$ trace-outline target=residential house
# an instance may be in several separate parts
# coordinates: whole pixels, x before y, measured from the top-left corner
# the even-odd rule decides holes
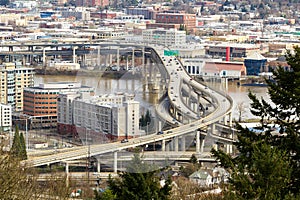
[[[195,183],[199,184],[199,186],[204,187],[209,187],[213,185],[213,177],[211,173],[205,170],[199,170],[195,172],[189,176],[189,180]]]

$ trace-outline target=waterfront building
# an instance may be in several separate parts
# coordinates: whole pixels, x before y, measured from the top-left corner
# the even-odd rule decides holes
[[[1,92],[0,99],[0,103],[5,104],[11,105],[13,110],[16,111],[22,111],[23,109],[23,89],[26,87],[30,87],[34,85],[34,68],[26,68],[21,65],[18,63],[3,63],[3,65],[0,65],[0,71],[1,75],[0,84]]]
[[[38,86],[24,88],[24,107],[23,111],[22,116],[16,116],[15,119],[21,118],[34,119],[40,119],[36,121],[37,125],[42,126],[45,128],[52,128],[56,127],[57,119],[57,99],[58,95],[62,93],[79,92],[90,95],[94,95],[94,88],[89,87],[80,85],[82,83],[74,82],[53,82],[49,83],[43,83]],[[37,128],[37,126],[32,125],[32,128]]]
[[[208,57],[201,57],[199,58],[182,58],[181,61],[186,70],[190,75],[194,76],[198,76],[202,75],[202,69],[206,62],[220,62],[223,60],[219,59],[212,59]]]
[[[95,142],[105,142],[109,140],[118,140],[126,138],[130,138],[139,136],[139,102],[133,100],[134,95],[125,94],[121,93],[89,97],[74,93],[67,94],[61,94],[58,98],[58,132],[61,134],[67,134],[78,135],[84,141],[86,136]],[[88,136],[86,135],[88,131]]]
[[[251,44],[246,44],[228,43],[222,43],[218,44],[210,44],[206,46],[208,47],[207,54],[212,56],[214,57],[218,57],[225,58],[230,60],[234,58],[244,58],[248,56],[254,52],[260,52],[260,47],[259,45]]]
[[[0,125],[1,131],[9,131],[12,125],[12,109],[11,105],[0,104]]]
[[[206,80],[207,79],[224,78],[239,79],[246,76],[246,68],[243,62],[234,62],[223,61],[219,62],[206,62],[203,67],[202,70],[201,74],[202,78]]]
[[[142,32],[143,38],[143,42],[148,43],[157,44],[166,46],[177,45],[182,45],[186,43],[186,32],[184,31],[179,31],[175,29],[171,29],[167,30],[160,28],[156,29],[151,29],[145,30]]]
[[[247,69],[247,75],[259,75],[259,73],[264,72],[268,72],[268,68],[267,70],[266,67],[267,59],[259,53],[257,52],[253,52],[253,53],[246,58],[245,57],[244,63]]]

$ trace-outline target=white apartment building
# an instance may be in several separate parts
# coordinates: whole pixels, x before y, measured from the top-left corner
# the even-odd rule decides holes
[[[27,87],[31,87],[34,86],[34,68],[26,68],[21,66],[14,63],[5,63],[2,65],[0,65],[0,72],[1,76],[0,81],[0,103],[4,104],[8,104],[11,105],[13,110],[18,111],[22,111],[23,109],[23,89]]]
[[[84,139],[87,130],[92,133],[92,137],[100,134],[104,134],[110,140],[136,137],[139,133],[139,102],[133,100],[134,96],[132,95],[120,93],[89,97],[76,93],[71,93],[67,94],[60,94],[58,98],[58,111],[57,115],[58,125],[58,133],[68,132],[77,135]]]
[[[0,125],[1,131],[6,131],[10,130],[10,129],[12,125],[12,109],[10,105],[0,104]]]
[[[143,38],[143,40],[145,43],[149,43],[163,45],[167,46],[182,45],[186,43],[186,32],[184,31],[180,31],[175,29],[171,29],[167,30],[160,28],[156,29],[151,29],[143,30],[142,34]]]

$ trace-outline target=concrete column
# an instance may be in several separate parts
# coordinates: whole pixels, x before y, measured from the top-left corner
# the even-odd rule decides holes
[[[100,159],[97,159],[97,171],[99,174],[101,170],[101,166]]]
[[[163,152],[166,151],[166,147],[165,140],[162,140],[162,150]]]
[[[109,54],[109,64],[112,65],[112,62],[113,58],[112,54]]]
[[[191,104],[191,97],[192,89],[190,85],[188,85],[189,91],[188,100],[188,104],[186,105],[190,106]]]
[[[97,64],[100,68],[101,62],[101,55],[100,48],[101,48],[100,44],[97,48]]]
[[[229,126],[232,127],[232,112],[230,112],[229,115]]]
[[[134,51],[135,53],[135,48],[132,48],[132,69],[134,69],[135,65],[135,58]]]
[[[226,153],[229,154],[229,145],[227,144],[225,145],[226,151]]]
[[[144,69],[145,65],[145,49],[146,48],[142,47],[142,66]]]
[[[196,104],[197,107],[197,113],[201,113],[200,112],[200,105],[201,95],[197,93],[197,103],[196,101],[197,105]],[[201,114],[199,114],[199,115],[200,115]]]
[[[22,58],[22,62],[25,67],[26,64],[26,55],[23,55]]]
[[[170,143],[169,143],[165,145],[165,151],[170,151]]]
[[[73,49],[73,63],[76,63],[76,51],[77,47],[74,46]]]
[[[227,125],[227,115],[225,115],[224,118],[224,125]]]
[[[117,71],[121,70],[120,69],[120,57],[119,53],[120,49],[121,48],[117,47]]]
[[[66,161],[65,165],[66,177],[66,187],[69,187],[69,165]]]
[[[105,55],[105,67],[109,66],[108,65],[108,55]]]
[[[46,57],[45,48],[43,48],[43,65],[45,68],[46,64]]]
[[[214,123],[210,125],[211,127],[211,133],[214,134],[215,130],[215,124]]]
[[[179,146],[179,139],[177,135],[174,140],[174,142],[175,148],[174,146],[175,152],[178,152]]]
[[[200,131],[196,130],[196,153],[199,153],[200,151]]]
[[[185,145],[186,141],[186,137],[183,135],[181,138],[181,150],[183,151],[187,150],[185,149],[186,147],[185,148],[186,143]]]
[[[113,154],[114,158],[113,162],[114,160],[113,165],[114,173],[117,173],[117,151],[116,150]]]
[[[203,136],[202,138],[200,134],[201,140],[200,152],[203,153],[204,151],[205,138]]]
[[[81,58],[83,66],[86,66],[87,65],[86,56],[87,55],[81,55]]]
[[[67,161],[65,164],[65,171],[68,176],[69,173],[69,163]]]
[[[162,128],[162,122],[160,121],[158,121],[158,130],[160,131]]]

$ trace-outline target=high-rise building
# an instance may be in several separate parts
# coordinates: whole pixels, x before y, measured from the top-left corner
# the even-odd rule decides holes
[[[0,99],[0,103],[11,105],[12,109],[15,111],[22,111],[23,109],[23,90],[25,87],[29,87],[34,86],[34,68],[26,68],[14,63],[5,63],[2,65],[0,65],[0,71],[1,75],[0,82],[0,94],[1,92]]]
[[[10,105],[0,104],[0,127],[2,131],[6,131],[10,130],[10,129],[12,125],[12,109]]]

